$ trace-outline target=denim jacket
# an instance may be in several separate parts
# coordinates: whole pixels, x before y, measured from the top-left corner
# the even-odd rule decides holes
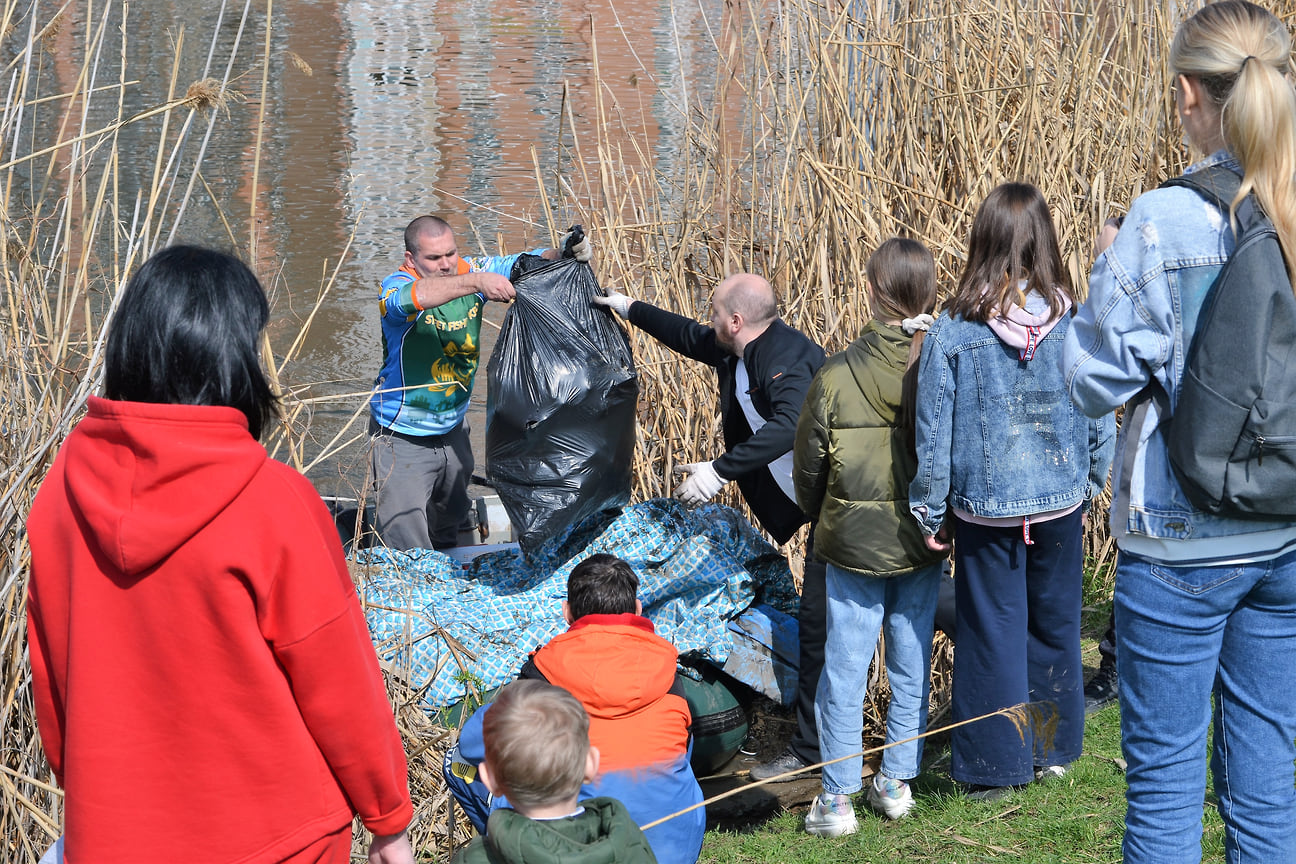
[[[936,533],[946,519],[947,505],[975,516],[993,518],[1029,516],[1087,503],[1104,488],[1113,450],[1113,417],[1089,420],[1066,398],[1059,363],[1061,347],[1071,321],[1066,315],[1039,342],[1032,360],[1022,360],[1018,350],[1004,343],[988,324],[950,317],[946,311],[929,332],[923,345],[916,410],[918,472],[910,487],[910,508],[928,536]]]
[[[1128,401],[1117,448],[1119,454],[1113,477],[1112,534],[1119,539],[1129,536],[1174,540],[1204,540],[1271,531],[1281,524],[1216,517],[1196,509],[1183,493],[1169,463],[1164,426],[1173,414],[1190,344],[1204,297],[1235,246],[1229,218],[1189,189],[1172,187],[1149,191],[1135,200],[1113,244],[1097,259],[1091,275],[1089,296],[1074,319],[1062,351],[1063,375],[1071,397],[1089,416],[1103,414]],[[1189,168],[1190,172],[1220,162],[1239,168],[1224,150]]]

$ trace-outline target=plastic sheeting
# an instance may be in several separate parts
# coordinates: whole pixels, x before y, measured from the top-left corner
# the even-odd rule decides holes
[[[507,313],[489,363],[486,432],[486,476],[505,506],[524,553],[530,555],[545,541],[592,513],[625,505],[630,499],[638,383],[628,336],[609,311],[590,305],[599,288],[590,265],[569,258],[552,263],[536,256],[523,256],[513,274],[517,297]]]
[[[478,694],[515,678],[528,654],[567,628],[560,609],[571,569],[589,555],[604,552],[626,559],[640,579],[639,597],[658,634],[673,642],[682,654],[692,653],[722,667],[731,649],[733,636],[726,624],[754,602],[764,602],[794,613],[798,600],[784,556],[766,542],[738,512],[721,505],[707,505],[691,512],[671,499],[657,499],[589,518],[539,549],[529,562],[515,551],[487,554],[462,567],[448,556],[431,550],[360,550],[358,563],[372,565],[363,587],[367,621],[379,655],[423,692],[424,707],[437,708],[453,704],[475,690]]]

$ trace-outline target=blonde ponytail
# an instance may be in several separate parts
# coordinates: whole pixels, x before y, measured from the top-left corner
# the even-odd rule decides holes
[[[1296,283],[1296,178],[1296,94],[1286,76],[1267,62],[1251,59],[1244,63],[1222,114],[1226,145],[1243,166],[1244,174],[1238,198],[1253,190],[1263,209],[1275,226],[1293,282]],[[1284,53],[1283,66],[1290,51],[1289,46]]]
[[[1171,49],[1171,64],[1175,74],[1195,77],[1219,110],[1224,142],[1244,171],[1235,206],[1252,190],[1276,229],[1291,279],[1296,287],[1296,93],[1286,75],[1291,58],[1291,38],[1284,24],[1264,8],[1242,0],[1225,0],[1205,6],[1180,27]]]

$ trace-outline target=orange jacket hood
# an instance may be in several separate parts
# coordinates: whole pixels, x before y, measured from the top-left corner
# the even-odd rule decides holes
[[[639,711],[655,703],[669,692],[674,680],[678,654],[673,644],[655,635],[652,622],[640,615],[586,615],[575,621],[567,632],[556,637],[534,656],[536,667],[552,682],[559,682],[583,704],[592,718],[619,718]]]

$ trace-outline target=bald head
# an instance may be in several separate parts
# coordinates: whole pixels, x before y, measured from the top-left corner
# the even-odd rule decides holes
[[[755,274],[742,273],[733,275],[721,282],[714,292],[712,300],[712,327],[720,344],[733,353],[741,357],[747,343],[763,333],[777,317],[777,304],[774,292],[767,280]]]
[[[772,287],[767,280],[757,274],[741,273],[726,278],[716,289],[714,300],[715,304],[728,314],[736,313],[742,317],[747,325],[754,327],[762,327],[777,317],[777,301]]]

